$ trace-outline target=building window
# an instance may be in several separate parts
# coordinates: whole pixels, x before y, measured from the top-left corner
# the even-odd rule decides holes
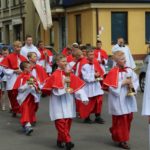
[[[82,43],[81,29],[81,15],[76,15],[76,42],[80,44]]]
[[[54,28],[52,28],[54,27],[50,28],[50,45],[53,46],[54,46]]]
[[[146,43],[150,43],[150,12],[146,12],[146,16],[145,18],[146,24],[145,22],[146,28]]]
[[[7,9],[9,6],[9,0],[5,0],[5,5]]]
[[[13,0],[14,5],[19,5],[19,0]]]
[[[0,28],[0,43],[2,43],[2,28]]]
[[[16,4],[16,0],[13,0],[13,6],[17,5]]]
[[[119,37],[123,37],[126,43],[128,42],[128,27],[127,29],[128,23],[128,16],[127,12],[112,12],[111,17],[111,34],[112,44],[118,43],[117,42],[117,38]]]

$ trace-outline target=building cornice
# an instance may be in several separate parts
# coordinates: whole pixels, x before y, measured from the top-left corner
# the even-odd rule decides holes
[[[66,10],[62,7],[57,7],[59,8],[54,8],[51,10],[52,14],[60,13],[64,13],[65,11]]]
[[[70,7],[66,8],[66,12],[68,13],[72,12],[81,11],[89,9],[93,9],[97,8],[104,9],[150,9],[150,3],[146,3],[140,4],[142,3],[135,3],[137,4],[133,3],[129,3],[131,4],[127,3],[122,4],[120,3],[115,4],[117,3],[91,3],[89,4],[85,4],[72,7]]]

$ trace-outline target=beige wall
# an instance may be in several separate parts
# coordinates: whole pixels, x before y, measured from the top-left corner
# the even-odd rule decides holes
[[[57,52],[59,49],[59,25],[57,21],[55,21],[53,22],[54,28],[54,48]]]
[[[123,11],[128,12],[128,43],[132,53],[136,55],[137,54],[146,54],[147,50],[147,46],[145,43],[145,13],[146,11],[150,11],[150,9],[138,8],[137,9],[131,8],[130,9],[126,8],[122,9],[116,8],[111,8],[107,9],[99,8],[98,12],[99,16],[99,21],[98,19],[99,26],[103,26],[104,27],[104,31],[102,32],[101,39],[103,43],[103,48],[107,50],[110,55],[111,53],[111,49],[113,45],[111,43],[111,12],[114,11]],[[88,43],[92,43],[90,44],[95,45],[96,39],[96,14],[95,9],[90,9],[81,11],[71,12],[68,13],[68,42],[69,44],[73,43],[76,39],[75,14],[81,14],[82,18],[82,38],[83,44]]]
[[[133,54],[145,54],[147,50],[147,46],[145,43],[145,9],[104,9],[100,9],[99,12],[99,24],[105,27],[104,31],[102,35],[103,47],[109,51],[110,54],[111,52],[111,46],[112,48],[111,41],[111,11],[123,11],[128,12],[128,43],[131,50]]]
[[[76,18],[75,16],[79,14],[81,14],[81,28],[82,32],[81,30],[82,43],[84,44],[89,43],[94,44],[96,40],[96,23],[95,10],[88,10],[84,11],[81,11],[72,13],[68,13],[67,15],[68,19],[68,44],[73,44],[71,43],[76,42]]]

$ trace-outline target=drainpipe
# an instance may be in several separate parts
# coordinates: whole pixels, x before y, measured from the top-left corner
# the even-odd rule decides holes
[[[98,8],[95,9],[96,13],[96,32],[97,30],[96,34],[97,33],[96,37],[99,33],[99,13]]]

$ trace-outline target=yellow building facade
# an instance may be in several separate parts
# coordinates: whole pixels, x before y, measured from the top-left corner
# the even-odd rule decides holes
[[[138,58],[147,54],[147,48],[148,44],[146,43],[145,34],[146,36],[145,22],[146,22],[145,18],[146,12],[150,12],[150,3],[146,4],[129,4],[125,3],[125,4],[97,3],[90,3],[92,4],[87,4],[70,7],[65,8],[65,9],[60,12],[55,10],[52,10],[52,14],[56,16],[54,17],[60,19],[60,16],[64,16],[66,18],[65,22],[66,28],[65,26],[66,41],[66,45],[70,45],[75,42],[76,42],[77,36],[77,26],[76,28],[77,23],[76,16],[79,15],[81,16],[81,31],[80,35],[82,45],[83,44],[90,44],[94,46],[96,45],[97,35],[98,33],[97,28],[103,27],[104,29],[100,37],[101,40],[103,44],[103,49],[107,50],[108,53],[111,54],[111,50],[113,45],[112,43],[111,34],[112,33],[111,28],[111,16],[112,12],[126,12],[127,14],[127,31],[128,41],[127,43],[130,48],[133,55],[138,59]],[[60,32],[60,25],[58,20],[54,20],[53,23],[54,41],[54,45],[55,49],[62,49],[61,45],[59,40],[61,40],[59,36]]]

